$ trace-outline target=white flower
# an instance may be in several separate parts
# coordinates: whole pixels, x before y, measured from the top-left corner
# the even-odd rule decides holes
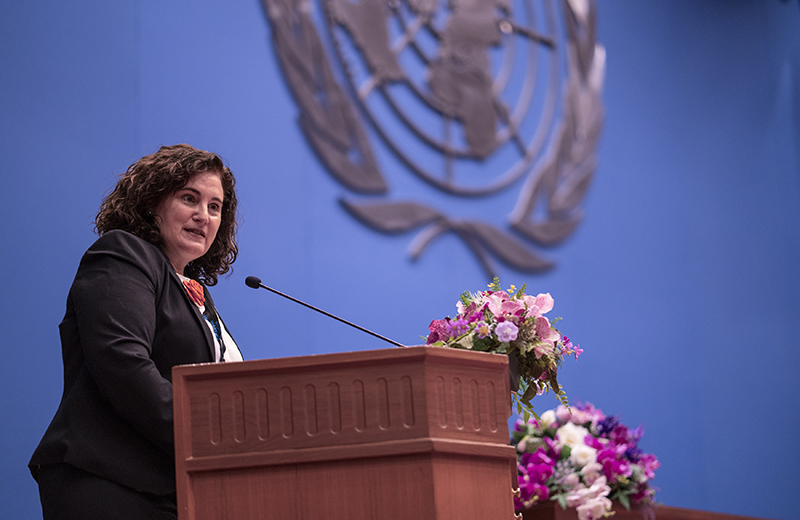
[[[602,465],[596,462],[590,462],[583,467],[580,472],[584,480],[588,485],[592,485],[596,480],[602,476]]]
[[[598,520],[604,516],[611,508],[611,501],[604,497],[599,498],[588,499],[576,508],[579,520]]]
[[[556,433],[556,439],[562,446],[566,445],[573,449],[577,446],[585,444],[584,438],[589,434],[585,427],[574,425],[576,424],[570,422],[560,427]]]
[[[573,490],[568,494],[566,498],[566,502],[567,506],[571,508],[575,508],[585,502],[585,493],[587,489],[581,484],[577,485],[579,486],[575,486]]]
[[[588,490],[587,496],[594,498],[598,498],[607,497],[611,490],[607,484],[607,480],[605,476],[601,476],[594,482]]]
[[[556,416],[555,411],[551,409],[552,410],[548,410],[541,414],[539,424],[541,429],[546,429],[550,427],[556,420]]]
[[[577,511],[579,520],[598,520],[611,510],[612,503],[607,497],[611,489],[607,485],[606,479],[604,476],[597,479],[590,488],[581,488],[573,490],[566,498],[569,507],[575,507]]]
[[[577,487],[581,486],[580,482],[579,477],[576,473],[569,473],[561,479],[559,483],[566,488],[571,489],[577,488]]]
[[[595,463],[597,458],[597,451],[593,448],[584,444],[581,444],[574,447],[571,452],[570,459],[573,464],[578,468],[582,468],[591,463]]]

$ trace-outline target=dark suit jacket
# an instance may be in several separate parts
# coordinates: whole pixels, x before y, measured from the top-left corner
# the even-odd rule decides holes
[[[171,368],[177,364],[213,362],[213,338],[196,305],[192,303],[174,269],[159,248],[131,234],[121,231],[109,231],[97,240],[84,255],[68,296],[66,314],[60,325],[64,370],[64,393],[56,414],[30,461],[30,470],[35,478],[40,465],[64,462],[110,480],[135,489],[163,495],[175,493],[175,476]],[[206,305],[214,306],[206,290]]]

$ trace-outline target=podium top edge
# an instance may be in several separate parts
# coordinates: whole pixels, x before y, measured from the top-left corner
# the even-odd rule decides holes
[[[227,374],[236,374],[240,376],[259,372],[292,369],[309,369],[313,368],[330,369],[339,366],[352,366],[420,361],[424,360],[435,363],[444,362],[449,364],[500,368],[509,364],[507,355],[442,347],[420,346],[409,346],[409,347],[334,353],[316,354],[292,357],[259,359],[237,362],[192,364],[175,366],[172,371],[174,384],[175,379],[183,377],[189,378],[216,375],[223,377]]]

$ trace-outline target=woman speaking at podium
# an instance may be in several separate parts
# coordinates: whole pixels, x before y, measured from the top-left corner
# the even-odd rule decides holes
[[[65,317],[59,326],[64,368],[64,392],[58,410],[28,464],[39,486],[44,519],[176,519],[175,473],[171,371],[174,365],[242,360],[239,350],[220,318],[205,286],[216,284],[218,275],[228,272],[238,253],[235,236],[237,203],[234,176],[217,155],[183,144],[163,148],[131,165],[119,179],[115,189],[104,199],[94,224],[100,237],[83,256],[68,296]]]

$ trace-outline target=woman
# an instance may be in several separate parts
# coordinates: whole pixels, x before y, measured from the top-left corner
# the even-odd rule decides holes
[[[126,518],[141,519],[176,518],[175,479],[171,368],[180,364],[242,360],[239,350],[216,312],[205,285],[216,285],[218,275],[227,272],[239,253],[235,240],[237,203],[234,176],[218,156],[183,144],[163,148],[131,165],[102,204],[94,225],[100,237],[83,256],[68,297],[66,315],[59,326],[64,366],[64,393],[57,413],[28,464],[38,483],[45,520]]]

